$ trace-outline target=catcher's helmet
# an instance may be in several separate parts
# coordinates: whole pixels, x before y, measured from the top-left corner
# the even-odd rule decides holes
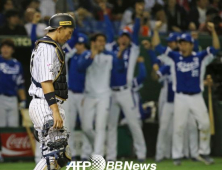
[[[53,15],[49,20],[49,26],[44,29],[47,30],[52,30],[58,28],[60,26],[70,27],[74,29],[76,26],[75,21],[71,15],[67,13],[60,13]]]

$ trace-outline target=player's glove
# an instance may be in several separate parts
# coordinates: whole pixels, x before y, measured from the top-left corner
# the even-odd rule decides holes
[[[24,100],[19,103],[19,108],[22,109],[26,108],[26,101]]]

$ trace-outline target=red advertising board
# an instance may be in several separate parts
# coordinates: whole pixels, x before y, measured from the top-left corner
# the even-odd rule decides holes
[[[26,132],[4,132],[6,133],[1,133],[1,137],[2,151],[2,156],[5,157],[33,157],[33,153],[31,148],[31,144],[28,136]]]

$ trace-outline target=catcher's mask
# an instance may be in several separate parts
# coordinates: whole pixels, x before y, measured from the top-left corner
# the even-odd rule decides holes
[[[45,159],[46,159],[48,170],[52,170],[52,168],[50,164],[50,158],[51,158],[55,159],[60,167],[63,167],[67,165],[67,163],[71,161],[71,152],[68,143],[69,133],[68,133],[66,128],[64,127],[61,129],[53,129],[53,123],[54,123],[52,119],[51,119],[47,121],[46,122],[43,126],[42,133],[42,154]]]

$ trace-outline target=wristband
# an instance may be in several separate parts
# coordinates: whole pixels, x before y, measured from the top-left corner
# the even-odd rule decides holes
[[[44,94],[46,100],[49,106],[50,106],[57,103],[56,100],[55,96],[55,92],[49,92],[51,93]]]

